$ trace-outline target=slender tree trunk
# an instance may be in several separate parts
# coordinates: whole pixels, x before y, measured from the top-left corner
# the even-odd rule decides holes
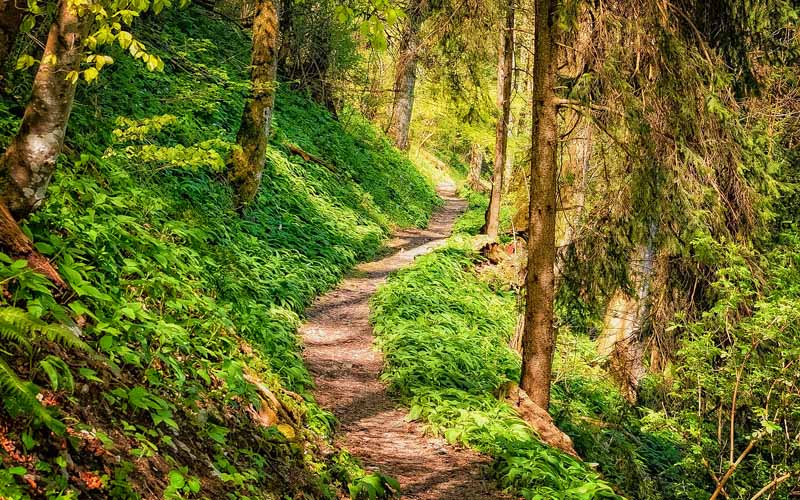
[[[419,30],[422,23],[422,14],[419,10],[420,6],[416,5],[409,14],[409,21],[403,33],[399,48],[395,71],[394,98],[388,133],[398,148],[402,150],[407,150],[409,146],[409,132],[413,109],[419,44]]]
[[[24,114],[20,128],[0,160],[0,182],[2,186],[2,200],[15,218],[19,219],[25,217],[45,199],[47,187],[55,170],[58,156],[62,149],[68,121],[72,107],[76,85],[65,78],[69,72],[78,70],[82,55],[82,41],[88,22],[80,19],[68,0],[61,0],[58,15],[50,30],[43,57],[54,56],[56,63],[41,64],[34,79],[31,97]]]
[[[531,167],[529,219],[528,268],[526,282],[527,293],[526,308],[526,321],[522,344],[522,359],[521,388],[530,395],[533,402],[545,410],[549,407],[552,364],[555,340],[553,318],[555,245],[556,184],[556,149],[558,137],[553,89],[557,70],[555,45],[556,31],[556,0],[535,0],[535,48],[533,81]]]
[[[8,57],[20,28],[21,23],[25,12],[23,9],[16,7],[17,0],[0,0],[0,78]]]
[[[510,110],[510,100],[513,68],[515,11],[514,0],[508,0],[505,24],[502,34],[499,52],[498,71],[497,114],[495,150],[491,190],[489,202],[485,216],[485,224],[482,231],[491,238],[498,238],[500,207],[504,172],[506,160]]]
[[[251,85],[250,93],[245,103],[241,124],[237,136],[238,148],[232,153],[228,167],[228,178],[235,191],[237,205],[241,208],[254,200],[258,191],[265,164],[265,157],[274,102],[277,55],[279,40],[277,9],[273,0],[259,0],[253,24],[253,44],[250,73]]]
[[[470,154],[470,165],[467,182],[468,186],[474,191],[479,192],[484,192],[484,187],[481,181],[481,176],[484,158],[483,149],[480,145],[473,143]]]

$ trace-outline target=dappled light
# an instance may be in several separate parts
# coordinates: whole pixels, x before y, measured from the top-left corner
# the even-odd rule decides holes
[[[367,0],[0,0],[0,500],[778,500],[800,498],[800,8],[794,0]]]

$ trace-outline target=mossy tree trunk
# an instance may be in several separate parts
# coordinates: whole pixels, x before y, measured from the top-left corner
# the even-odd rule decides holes
[[[250,72],[250,91],[246,100],[241,123],[237,136],[237,145],[228,162],[228,178],[235,191],[236,203],[239,208],[250,204],[256,197],[260,184],[266,160],[266,152],[274,103],[276,84],[275,80],[279,42],[278,16],[275,3],[271,0],[259,0],[253,24],[253,45]]]
[[[555,76],[557,70],[555,49],[556,29],[556,1],[546,0],[536,0],[535,11],[534,73],[533,77],[531,167],[529,217],[528,230],[529,234],[526,288],[527,293],[525,329],[522,342],[522,358],[521,387],[537,405],[546,410],[549,406],[552,363],[555,341],[555,334],[553,321],[556,200],[557,179],[556,150],[558,137],[554,93]]]
[[[0,72],[5,66],[10,52],[20,29],[21,24],[25,11],[17,6],[15,0],[0,0]]]
[[[407,150],[409,146],[409,132],[413,108],[419,45],[419,32],[423,18],[420,5],[416,3],[408,14],[408,22],[402,34],[395,69],[395,79],[393,91],[394,97],[388,133],[398,148],[402,150]]]
[[[506,166],[507,145],[509,132],[509,119],[510,115],[512,74],[513,70],[515,9],[514,0],[507,1],[505,25],[501,37],[498,66],[497,115],[494,160],[491,191],[485,218],[485,224],[483,230],[490,238],[496,238],[498,234],[501,197],[503,185],[504,170]]]

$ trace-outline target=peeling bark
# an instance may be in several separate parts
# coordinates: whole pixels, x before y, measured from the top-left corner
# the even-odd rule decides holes
[[[514,0],[509,0],[506,9],[506,18],[499,50],[497,99],[496,103],[498,116],[496,126],[495,149],[491,192],[485,218],[485,224],[481,231],[491,238],[498,238],[500,206],[506,160],[509,128],[511,86],[513,73],[515,12]]]
[[[6,64],[7,59],[17,37],[25,11],[17,6],[16,0],[0,0],[0,73]]]
[[[409,22],[403,32],[398,52],[395,71],[394,98],[388,133],[393,140],[397,148],[408,151],[409,143],[409,132],[413,108],[419,45],[419,32],[423,19],[420,6],[416,5],[409,14]]]
[[[520,386],[540,408],[547,410],[549,405],[551,376],[555,337],[553,318],[554,304],[555,224],[556,216],[556,148],[558,139],[555,106],[553,96],[557,68],[556,45],[556,1],[546,0],[535,0],[535,47],[533,83],[531,164],[528,257],[526,285],[527,296],[525,329],[522,344],[522,369]]]
[[[88,21],[79,17],[69,0],[62,0],[59,5],[58,14],[50,30],[43,57],[54,56],[57,62],[41,64],[34,79],[31,97],[24,114],[20,128],[0,160],[0,182],[2,186],[2,199],[14,217],[18,219],[23,218],[38,207],[45,198],[47,187],[55,170],[58,156],[62,149],[67,126],[72,107],[76,85],[66,79],[67,73],[78,70],[82,55],[82,41],[88,26]]]
[[[258,192],[266,160],[265,156],[267,146],[274,103],[277,54],[279,43],[278,16],[274,0],[259,0],[253,24],[253,44],[250,73],[251,86],[249,95],[245,103],[241,124],[237,136],[237,148],[232,154],[228,164],[228,180],[234,188],[237,206],[241,208],[254,200]]]

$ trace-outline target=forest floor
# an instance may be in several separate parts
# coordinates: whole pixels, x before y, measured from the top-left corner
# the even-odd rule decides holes
[[[492,481],[485,479],[483,470],[490,462],[489,458],[468,450],[451,446],[443,439],[424,435],[421,424],[405,421],[407,411],[387,393],[386,386],[379,379],[383,366],[382,354],[373,347],[374,338],[369,321],[369,300],[390,273],[411,263],[415,258],[442,245],[450,234],[455,220],[466,209],[467,203],[454,195],[455,186],[447,182],[437,187],[446,204],[434,214],[426,230],[398,230],[387,246],[392,253],[386,258],[358,266],[353,274],[336,289],[318,299],[308,311],[308,322],[300,329],[304,342],[304,359],[316,382],[315,395],[321,406],[333,412],[340,424],[336,441],[363,461],[367,468],[376,469],[399,480],[402,488],[402,498],[410,500],[466,500],[510,498],[498,490]]]

